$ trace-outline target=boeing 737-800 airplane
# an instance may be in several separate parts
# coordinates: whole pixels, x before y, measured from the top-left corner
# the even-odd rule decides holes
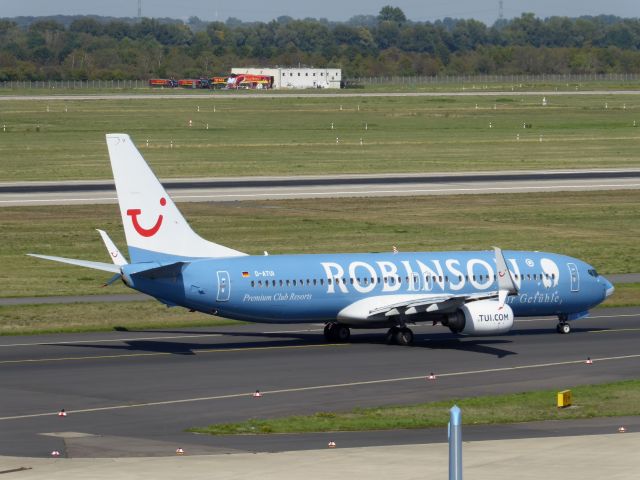
[[[387,341],[405,345],[412,343],[413,335],[407,325],[419,322],[439,322],[455,333],[474,335],[492,335],[507,332],[512,328],[515,316],[558,316],[557,332],[570,333],[569,321],[580,318],[614,292],[614,287],[591,266],[580,260],[559,254],[529,251],[468,251],[392,253],[281,255],[252,256],[203,239],[192,230],[138,151],[128,135],[109,133],[106,137],[131,263],[127,261],[104,231],[99,230],[113,264],[41,255],[32,256],[115,273],[109,284],[120,278],[129,287],[152,296],[169,306],[180,306],[196,311],[244,321],[271,323],[325,323],[325,337],[332,341],[348,341],[351,328],[388,328]]]

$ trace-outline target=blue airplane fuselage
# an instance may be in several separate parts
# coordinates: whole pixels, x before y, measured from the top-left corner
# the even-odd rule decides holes
[[[404,298],[408,296],[481,294],[497,291],[496,263],[494,251],[446,252],[369,253],[255,256],[247,256],[219,259],[179,259],[186,263],[172,275],[158,278],[131,278],[132,273],[150,268],[148,263],[127,265],[123,268],[124,278],[129,286],[155,297],[170,305],[179,305],[198,311],[246,321],[281,323],[323,322],[335,320],[343,309],[360,300],[372,297]],[[512,278],[518,287],[518,293],[506,299],[516,316],[578,315],[603,302],[612,285],[591,266],[579,259],[552,253],[520,251],[503,251]],[[176,257],[167,260],[166,265],[175,262]]]

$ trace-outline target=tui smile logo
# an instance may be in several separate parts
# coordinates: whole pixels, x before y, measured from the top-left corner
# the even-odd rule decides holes
[[[163,216],[161,213],[158,217],[155,224],[150,228],[145,228],[141,226],[138,220],[138,217],[141,213],[141,209],[127,209],[127,215],[131,217],[133,226],[137,233],[144,237],[151,237],[156,234],[159,230],[161,226],[163,220]],[[166,206],[166,200],[163,196],[160,200],[160,206]]]

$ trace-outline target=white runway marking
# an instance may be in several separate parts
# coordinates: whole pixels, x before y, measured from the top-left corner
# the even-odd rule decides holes
[[[80,344],[109,343],[136,341],[159,340],[171,339],[220,337],[226,335],[224,334],[201,333],[203,334],[164,336],[141,337],[105,339],[94,339],[52,342],[38,342],[26,343],[0,344],[0,348],[3,347],[40,346],[55,345]],[[319,329],[282,330],[276,331],[271,331],[257,332],[262,335],[273,334],[288,334],[295,333],[318,332],[323,330]]]
[[[147,407],[172,405],[208,401],[247,397],[251,396],[254,391],[233,394],[210,396],[152,402],[136,403],[72,410],[67,410],[68,414],[90,413]],[[424,380],[426,375],[404,377],[334,384],[261,391],[262,395],[269,395],[342,388],[389,383]],[[519,370],[554,367],[560,366],[584,364],[585,358],[565,361],[486,369],[444,373],[439,373],[437,377],[442,378],[469,375],[486,374]],[[0,417],[0,421],[15,420],[57,415],[57,412],[49,412]],[[592,358],[593,363],[599,362],[623,360],[640,358],[640,354],[633,354],[623,356]]]
[[[150,340],[177,339],[186,338],[213,337],[218,337],[223,335],[221,334],[210,334],[202,333],[204,334],[192,335],[160,336],[149,337],[127,338],[106,339],[86,340],[63,341],[55,342],[44,342],[22,343],[8,344],[0,345],[2,347],[36,346],[40,345],[44,346],[49,345],[85,344],[102,343],[107,343]]]

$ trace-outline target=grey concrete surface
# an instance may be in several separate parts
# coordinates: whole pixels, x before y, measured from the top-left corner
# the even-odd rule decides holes
[[[464,172],[456,174],[411,174],[331,176],[215,179],[181,179],[169,180],[164,187],[176,202],[229,201],[300,198],[437,195],[529,192],[640,189],[640,169],[600,169],[593,170],[555,171],[551,170],[491,172]],[[112,182],[25,182],[0,184],[0,206],[87,204],[105,204],[118,202]]]
[[[290,480],[362,479],[371,480],[448,478],[448,447],[446,443],[356,448],[341,448],[339,442],[334,449],[323,449],[300,452],[192,456],[187,449],[184,456],[105,459],[44,459],[0,457],[0,473],[7,472],[3,477],[9,479],[124,479],[231,479]],[[463,464],[464,478],[476,480],[498,480],[555,478],[567,480],[626,480],[637,478],[640,471],[640,433],[615,433],[607,435],[546,438],[467,442],[463,442]]]

